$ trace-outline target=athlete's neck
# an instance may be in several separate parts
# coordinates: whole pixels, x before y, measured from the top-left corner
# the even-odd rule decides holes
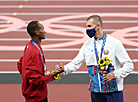
[[[37,38],[32,37],[32,40],[36,42],[40,45],[41,45],[41,40]]]
[[[103,31],[99,31],[101,32],[96,32],[95,36],[94,37],[98,39],[103,38]]]

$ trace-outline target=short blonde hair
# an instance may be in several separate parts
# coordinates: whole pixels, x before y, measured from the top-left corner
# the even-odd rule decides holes
[[[87,19],[88,22],[90,19],[93,19],[93,22],[96,24],[100,23],[100,24],[102,28],[102,20],[100,16],[96,15],[91,15],[93,16],[89,16]]]

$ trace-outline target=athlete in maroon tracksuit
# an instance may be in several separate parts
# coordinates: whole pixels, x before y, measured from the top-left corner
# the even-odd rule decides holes
[[[53,81],[53,76],[57,74],[57,71],[54,72],[54,73],[47,75],[44,74],[44,73],[46,70],[46,68],[44,64],[45,63],[44,56],[42,49],[40,43],[41,45],[41,39],[45,39],[45,33],[46,33],[42,24],[41,24],[37,21],[33,21],[29,23],[27,27],[27,30],[30,35],[32,39],[26,46],[24,52],[23,56],[20,59],[17,63],[18,65],[18,69],[19,71],[22,75],[22,93],[26,100],[26,102],[47,102],[47,88],[46,84],[49,82]]]

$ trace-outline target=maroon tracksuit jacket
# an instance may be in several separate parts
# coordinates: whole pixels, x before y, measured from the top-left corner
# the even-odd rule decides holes
[[[40,52],[36,46],[31,43],[31,41],[26,45],[23,56],[20,59],[17,63],[19,72],[22,74],[22,93],[25,98],[27,102],[35,102],[45,99],[47,96],[47,85],[45,85],[49,82],[53,81],[52,75],[51,74],[47,75],[44,75],[44,71],[42,59]],[[42,55],[43,53],[43,52],[41,47],[36,41],[36,43],[39,47],[41,49]],[[43,58],[44,60],[44,55]]]

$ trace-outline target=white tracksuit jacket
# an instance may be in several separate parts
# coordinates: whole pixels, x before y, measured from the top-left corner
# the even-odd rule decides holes
[[[105,49],[109,50],[109,52],[106,56],[103,52],[102,55],[102,57],[107,57],[113,61],[111,62],[114,67],[115,70],[112,72],[115,74],[116,88],[118,89],[114,90],[106,90],[106,92],[103,86],[104,91],[102,91],[104,93],[108,92],[121,91],[123,90],[123,78],[127,76],[129,73],[133,71],[134,67],[132,62],[124,47],[121,42],[119,40],[112,37],[108,35],[107,36],[104,48],[105,51]],[[85,60],[86,62],[87,67],[90,66],[97,66],[97,62],[94,47],[94,37],[86,41],[81,48],[77,56],[69,63],[64,66],[64,70],[63,74],[65,75],[77,70],[78,69],[79,69],[81,65],[82,65]],[[93,86],[95,78],[91,77],[91,70],[90,72],[88,68],[89,74],[89,75],[92,81],[91,80],[90,86],[90,87],[94,88],[92,89],[89,88],[90,91],[97,92],[101,92],[101,85],[101,84],[105,82],[102,80],[103,76],[100,77],[101,79],[100,83],[98,83],[98,87],[93,87]],[[103,40],[96,40],[96,46],[97,48],[98,54],[100,57],[101,52],[101,48],[102,46]],[[122,63],[123,67],[121,69],[121,65]],[[93,67],[92,67],[90,68],[95,68]],[[98,79],[99,78],[95,79],[98,80]],[[92,86],[91,83],[92,83],[93,83]]]

